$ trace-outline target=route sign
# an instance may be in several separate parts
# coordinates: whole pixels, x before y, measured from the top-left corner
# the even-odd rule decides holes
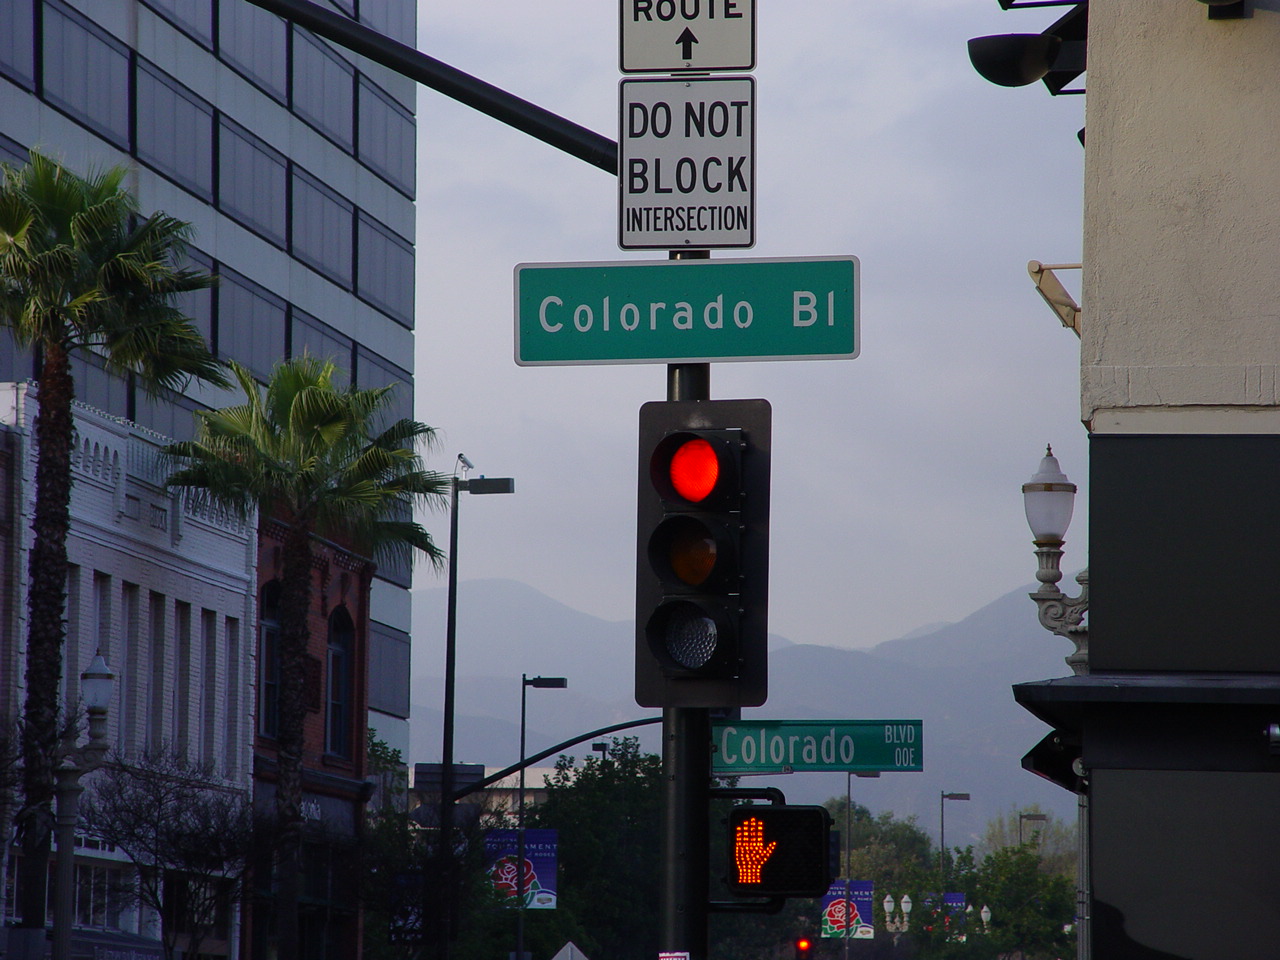
[[[922,720],[741,720],[713,723],[712,773],[717,776],[760,773],[921,771],[923,767]]]
[[[859,264],[855,257],[758,259],[724,259],[524,264],[515,267],[515,358],[518,365],[555,365],[856,358],[860,347]]]
[[[755,65],[755,0],[620,0],[620,66],[623,73],[647,72],[664,73],[684,71],[751,71]]]
[[[624,249],[745,248],[755,244],[755,116],[754,77],[717,77],[713,78],[639,78],[620,81],[619,188],[619,246]]]

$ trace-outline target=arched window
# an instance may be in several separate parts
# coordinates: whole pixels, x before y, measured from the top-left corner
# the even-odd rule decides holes
[[[280,641],[280,581],[271,579],[261,590],[259,609],[259,646],[258,650],[259,676],[259,697],[258,730],[261,735],[273,738],[279,735],[279,714],[281,662]]]
[[[328,754],[350,759],[351,755],[354,676],[354,650],[355,632],[353,622],[345,606],[338,606],[329,617],[328,651],[327,656],[326,739],[325,749]]]

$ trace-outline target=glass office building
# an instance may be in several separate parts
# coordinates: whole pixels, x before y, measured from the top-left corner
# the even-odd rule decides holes
[[[395,416],[413,415],[415,130],[415,84],[242,0],[0,0],[0,160],[21,164],[35,148],[81,173],[123,163],[143,212],[160,210],[193,224],[191,260],[220,276],[216,287],[190,296],[185,305],[217,356],[237,360],[265,380],[276,360],[304,353],[335,358],[353,383],[365,387],[395,384]],[[360,625],[364,689],[352,702],[367,707],[369,726],[390,745],[408,752],[410,575],[406,565],[383,564],[370,579],[367,625]],[[78,400],[174,439],[193,435],[193,409],[233,402],[232,396],[198,386],[157,399],[82,357],[74,365]],[[395,39],[416,46],[415,0],[318,0],[330,8]],[[0,383],[32,377],[36,358],[0,336]],[[259,649],[259,673],[270,662]],[[349,776],[364,775],[359,762]]]

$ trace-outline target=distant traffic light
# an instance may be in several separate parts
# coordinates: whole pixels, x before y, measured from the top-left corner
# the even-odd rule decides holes
[[[832,880],[830,850],[831,817],[823,806],[744,805],[734,807],[729,815],[727,885],[732,894],[749,896],[819,896],[827,892]]]
[[[762,705],[767,695],[767,625],[771,408],[766,400],[647,403],[641,408],[637,504],[636,701],[643,706],[730,707]]]
[[[794,952],[795,960],[810,960],[812,944],[812,941],[807,937],[802,936],[796,938],[794,942]]]

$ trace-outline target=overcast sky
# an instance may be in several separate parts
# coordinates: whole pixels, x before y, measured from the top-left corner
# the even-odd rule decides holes
[[[933,622],[955,620],[1034,578],[1035,561],[1018,491],[1051,441],[1066,473],[1082,487],[1063,565],[1072,572],[1087,563],[1086,441],[1079,419],[1078,343],[1039,299],[1026,273],[1026,261],[1080,261],[1084,97],[1051,97],[1042,85],[1010,90],[984,82],[968,63],[965,41],[982,34],[1042,31],[1060,10],[1000,10],[996,0],[759,0],[757,70],[757,246],[712,256],[788,257],[854,255],[861,261],[861,356],[854,360],[726,363],[711,368],[714,399],[766,397],[774,408],[770,629],[796,642],[865,647]],[[664,258],[618,250],[615,178],[431,91],[419,96],[417,417],[439,428],[443,441],[431,465],[447,472],[462,451],[487,475],[516,477],[516,495],[462,499],[460,577],[520,579],[569,606],[615,621],[633,616],[637,411],[642,402],[666,397],[662,365],[520,368],[513,361],[512,270],[517,263]],[[418,49],[614,139],[618,136],[618,5],[610,0],[420,0]],[[426,521],[439,543],[448,544],[448,518],[441,512]],[[419,575],[418,585],[443,585],[443,579]],[[1078,271],[1062,277],[1078,293]]]

